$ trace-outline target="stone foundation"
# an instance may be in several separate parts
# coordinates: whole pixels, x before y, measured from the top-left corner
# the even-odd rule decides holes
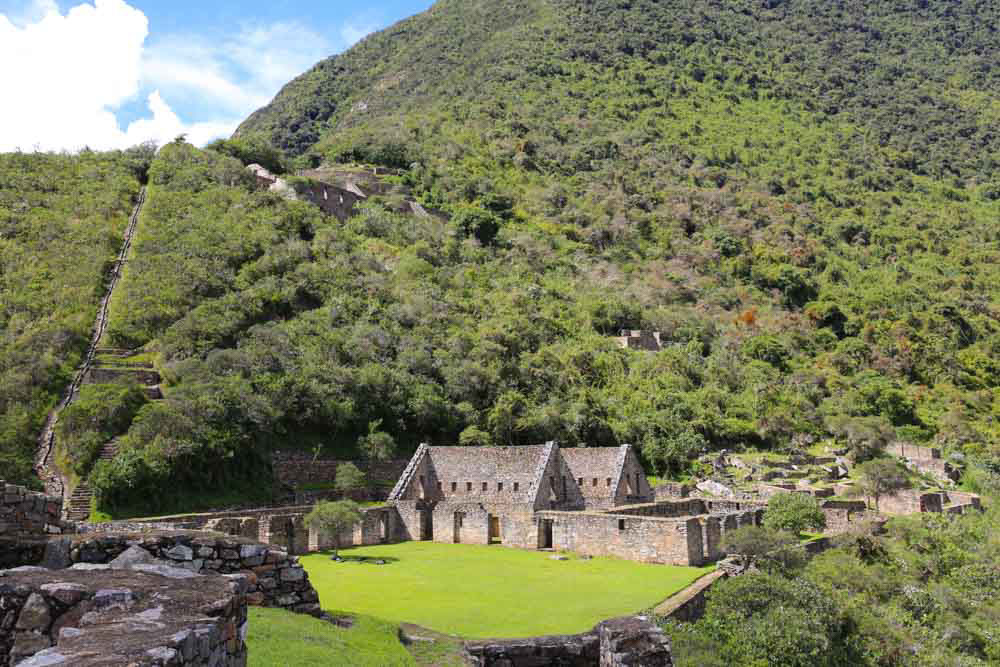
[[[69,545],[68,562],[75,566],[119,567],[113,561],[132,547],[138,547],[152,559],[195,574],[233,574],[244,573],[248,575],[247,598],[250,604],[268,607],[277,607],[300,613],[319,615],[318,595],[310,583],[308,575],[296,558],[279,549],[248,540],[204,532],[179,532],[159,531],[147,534],[120,534],[78,537]],[[133,550],[132,555],[144,556]]]
[[[554,636],[512,640],[466,642],[466,650],[469,661],[477,667],[548,667],[555,665],[566,667],[669,667],[673,665],[669,642],[658,626],[643,616],[603,621],[589,632],[570,636]]]
[[[173,579],[143,572],[84,572],[69,570],[56,573],[42,570],[38,571],[6,571],[0,577],[0,666],[34,667],[57,665],[80,667],[116,665],[157,665],[215,667],[239,667],[246,664],[247,579],[245,575],[199,577],[190,579]]]

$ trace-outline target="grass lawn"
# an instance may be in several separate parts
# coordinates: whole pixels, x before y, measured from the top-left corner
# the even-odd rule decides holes
[[[398,639],[397,625],[363,616],[356,616],[354,627],[341,628],[325,621],[279,609],[250,607],[247,642],[249,653],[248,667],[311,667],[315,665],[349,665],[353,667],[384,667],[409,666],[417,664]]]
[[[409,622],[441,632],[468,638],[512,638],[551,634],[574,634],[588,630],[601,620],[649,609],[713,569],[641,564],[617,559],[553,561],[550,553],[484,546],[408,542],[400,544],[342,550],[343,557],[386,558],[388,565],[334,562],[321,553],[301,558],[319,595],[323,608],[362,614],[397,622]]]

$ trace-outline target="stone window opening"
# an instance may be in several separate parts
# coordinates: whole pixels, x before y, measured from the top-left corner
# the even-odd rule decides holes
[[[625,519],[619,519],[618,522],[618,530],[620,531],[624,531],[625,529]]]
[[[503,491],[504,483],[502,482],[498,482],[497,485],[497,490],[498,492],[502,492]]]
[[[578,486],[583,487],[584,485],[584,478],[580,477],[577,481],[578,481]]]
[[[607,478],[606,481],[606,486],[610,488],[612,484],[612,478]]]
[[[488,491],[488,482],[482,482],[482,491],[484,492]]]
[[[595,487],[599,486],[598,485],[598,478],[593,478],[592,482],[592,486]]]
[[[440,492],[444,491],[443,490],[443,483],[440,481],[438,481],[437,484],[437,490]]]
[[[519,491],[519,484],[518,482],[514,482],[513,486],[513,490],[515,493]]]
[[[457,492],[457,482],[452,482],[451,485],[451,491],[453,494]]]
[[[472,482],[467,482],[467,492],[471,492],[472,490],[473,485]]]

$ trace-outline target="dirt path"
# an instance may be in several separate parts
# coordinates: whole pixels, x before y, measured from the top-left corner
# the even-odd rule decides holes
[[[44,483],[47,494],[65,498],[65,482],[52,460],[54,449],[55,428],[61,411],[71,404],[76,397],[87,373],[93,364],[99,343],[106,330],[110,303],[114,290],[119,283],[137,226],[140,213],[146,197],[146,190],[143,186],[126,229],[122,247],[114,266],[107,290],[101,302],[86,356],[76,372],[62,399],[48,416],[40,439],[34,467],[35,472]]]

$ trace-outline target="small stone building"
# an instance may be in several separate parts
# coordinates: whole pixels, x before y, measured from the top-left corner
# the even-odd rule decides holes
[[[432,447],[421,444],[388,499],[396,507],[409,539],[453,543],[496,544],[524,548],[552,547],[552,522],[535,516],[542,510],[571,511],[611,507],[630,502],[650,502],[654,497],[631,446],[610,448],[562,449],[551,442],[537,446],[511,447]]]

